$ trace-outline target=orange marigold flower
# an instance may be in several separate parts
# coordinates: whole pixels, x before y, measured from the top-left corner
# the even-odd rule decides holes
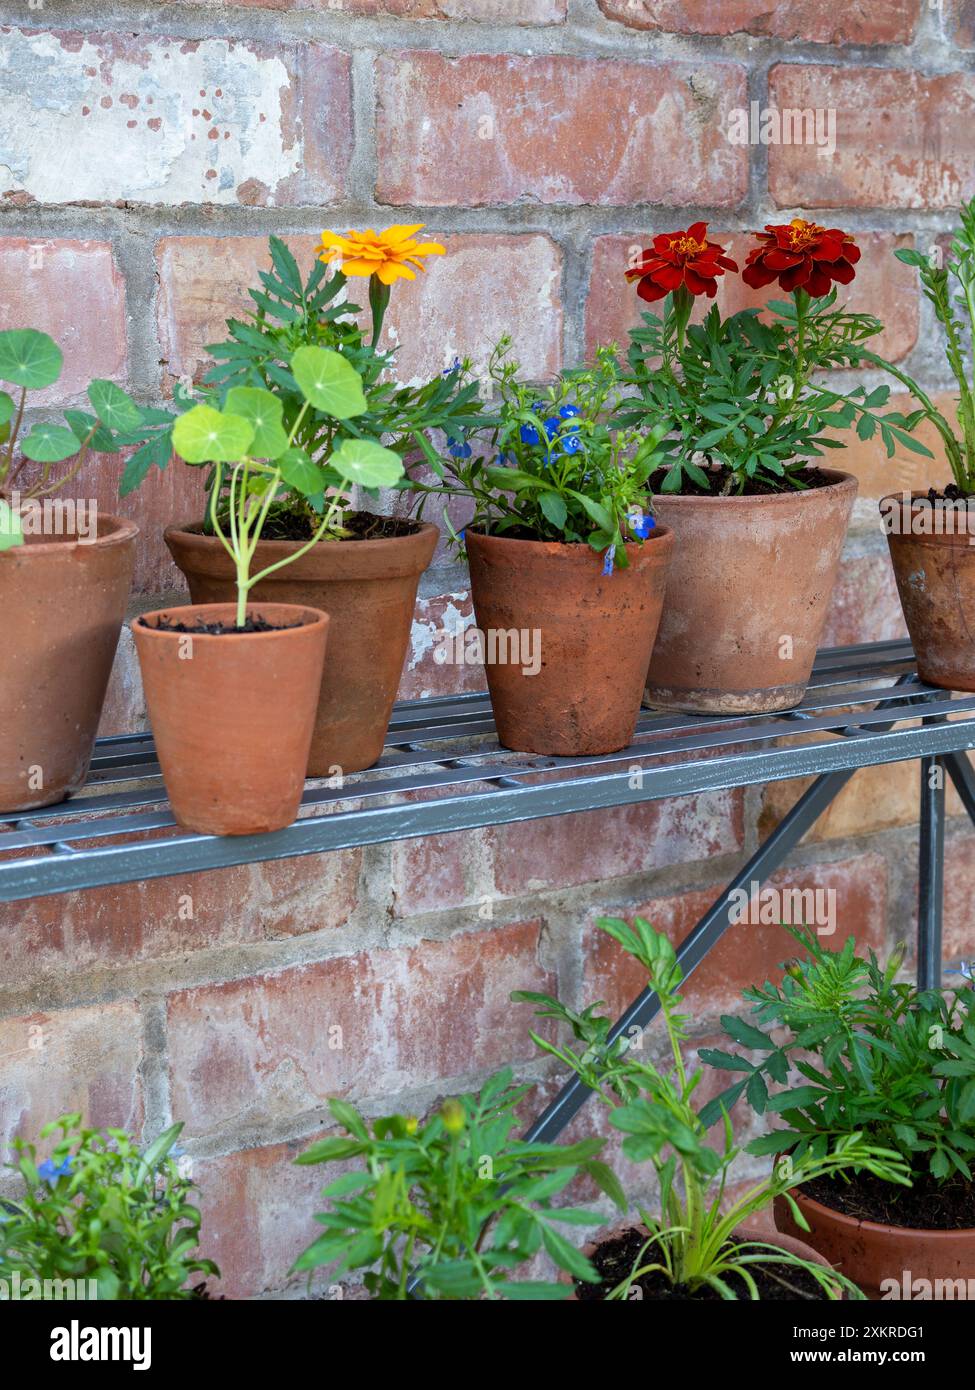
[[[625,272],[628,281],[638,281],[637,292],[645,301],[654,302],[684,286],[693,295],[706,294],[710,299],[715,296],[717,278],[727,270],[738,271],[737,263],[725,255],[722,246],[707,240],[707,222],[697,222],[685,231],[658,235],[654,239],[652,248],[643,251],[637,263]]]
[[[828,294],[833,281],[848,285],[855,277],[854,267],[862,255],[852,237],[837,228],[829,229],[796,217],[787,225],[766,224],[765,232],[754,233],[760,244],[749,253],[741,277],[751,288],[761,288],[776,280],[783,290],[790,293],[801,288],[814,298]]]
[[[327,263],[339,261],[344,274],[352,276],[369,277],[376,275],[381,283],[388,286],[400,278],[415,279],[414,266],[423,271],[422,258],[432,254],[445,254],[445,247],[435,242],[417,242],[413,237],[425,224],[395,225],[378,234],[372,228],[362,232],[350,230],[344,236],[326,230],[322,234],[322,250],[319,259]]]

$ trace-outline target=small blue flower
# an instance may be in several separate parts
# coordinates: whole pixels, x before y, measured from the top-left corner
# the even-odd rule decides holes
[[[570,419],[579,415],[579,411],[577,407],[570,404],[566,404],[559,408],[559,416],[563,419]]]
[[[610,546],[606,552],[602,572],[603,576],[609,576],[613,574],[614,566],[615,546]]]
[[[465,541],[466,532],[466,528],[461,530],[458,534],[458,541],[462,543]]]
[[[453,458],[469,458],[472,454],[472,448],[464,439],[458,439],[447,436],[448,451]]]
[[[566,454],[577,454],[583,450],[583,444],[581,439],[578,434],[568,434],[562,438],[562,452]]]
[[[444,378],[458,372],[462,369],[462,364],[459,358],[455,357],[454,363],[449,367],[443,370],[441,374]]]
[[[544,421],[546,435],[551,438],[557,434],[561,427],[561,421],[556,417],[550,417]]]
[[[537,445],[540,441],[539,431],[532,424],[524,424],[520,430],[520,437],[522,442],[531,445]]]
[[[53,1185],[59,1177],[67,1175],[72,1171],[72,1159],[70,1155],[57,1165],[51,1159],[47,1159],[38,1166],[38,1173],[41,1178]]]
[[[655,519],[650,515],[644,515],[638,508],[628,513],[628,520],[632,534],[644,540],[655,527]]]

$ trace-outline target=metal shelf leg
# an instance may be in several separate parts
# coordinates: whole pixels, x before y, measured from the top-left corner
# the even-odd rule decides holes
[[[940,988],[942,980],[942,930],[944,883],[945,761],[941,756],[921,758],[920,763],[919,885],[918,914],[917,975],[919,987],[926,989]]]

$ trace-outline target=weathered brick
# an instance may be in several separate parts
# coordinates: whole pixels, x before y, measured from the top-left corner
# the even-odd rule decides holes
[[[736,205],[747,189],[748,151],[730,144],[724,134],[726,112],[745,102],[745,69],[729,62],[655,64],[545,56],[475,55],[452,59],[436,52],[400,52],[377,59],[378,200],[385,203],[445,206],[519,202],[621,205],[636,203]],[[496,283],[502,282],[506,267],[496,267]]]
[[[234,1123],[262,1123],[317,1108],[331,1095],[384,1096],[477,1068],[490,1068],[531,1055],[531,1042],[511,1025],[509,995],[514,988],[551,989],[555,980],[539,962],[540,922],[530,921],[455,936],[445,942],[427,941],[414,947],[343,957],[252,979],[182,991],[169,998],[169,1033],[173,1107],[194,1134]]]
[[[340,1171],[332,1166],[297,1167],[293,1161],[309,1144],[298,1142],[241,1151],[224,1157],[196,1160],[191,1173],[199,1188],[197,1199],[202,1215],[200,1252],[220,1265],[222,1276],[213,1291],[231,1299],[247,1298],[304,1284],[307,1275],[287,1277],[296,1257],[315,1239],[320,1230],[313,1220],[314,1213],[326,1209],[319,1190]]]
[[[0,34],[0,64],[8,75],[0,101],[0,125],[21,131],[0,195],[44,203],[100,202],[265,204],[332,201],[342,195],[351,147],[350,61],[347,54],[311,43],[298,50],[219,37],[202,40],[72,32],[33,32],[11,29]]]
[[[84,395],[92,378],[106,378],[123,383],[128,373],[125,286],[108,242],[47,238],[1,237],[0,242],[0,330],[29,327],[48,333],[59,344],[65,358],[60,380],[51,387],[29,395],[31,406],[73,401]]]
[[[497,24],[552,24],[562,22],[566,14],[566,0],[204,0],[213,5],[238,5],[273,10],[312,10],[341,13],[350,17],[389,17],[413,20],[465,20],[491,22]],[[177,0],[179,4],[199,5],[199,0]]]
[[[767,0],[598,0],[606,17],[636,28],[691,35],[724,35],[742,33],[756,36],[834,44],[909,44],[915,30],[924,0],[889,0],[883,5],[838,6],[831,0],[789,0],[789,4],[771,3]]]
[[[902,358],[915,346],[918,331],[919,301],[916,270],[901,264],[892,254],[896,248],[913,245],[913,237],[868,232],[856,234],[863,253],[854,282],[849,288],[839,287],[839,301],[854,310],[873,314],[885,324],[884,331],[871,342],[874,350],[892,361]],[[586,306],[586,348],[591,356],[598,344],[614,341],[625,346],[630,329],[640,324],[643,312],[660,313],[660,306],[649,305],[638,297],[635,286],[623,278],[631,257],[649,244],[657,233],[679,229],[673,222],[667,226],[655,226],[638,235],[608,235],[594,239],[589,294]],[[728,272],[718,281],[718,294],[713,302],[702,296],[695,303],[695,318],[700,320],[714,302],[724,316],[749,308],[762,307],[771,299],[782,298],[782,291],[774,284],[759,291],[751,290],[737,274]],[[757,243],[748,233],[725,233],[711,228],[708,238],[720,244],[742,269],[749,250]]]
[[[888,556],[882,552],[856,556],[847,555],[841,563],[832,596],[820,645],[824,647],[900,639],[907,635],[893,573]]]
[[[396,374],[403,381],[426,378],[452,365],[457,357],[471,356],[477,372],[485,373],[492,347],[505,332],[512,337],[512,355],[523,364],[523,374],[535,381],[553,376],[561,366],[562,311],[561,304],[562,255],[555,243],[545,235],[460,235],[442,239],[447,254],[429,262],[426,275],[411,284],[398,284],[392,298],[385,341],[390,346],[397,345]],[[356,302],[364,302],[358,283]]]
[[[797,946],[781,925],[743,921],[732,926],[682,989],[695,1020],[737,1009],[743,988],[778,976],[776,965],[796,954]],[[825,946],[838,949],[853,934],[860,948],[883,949],[886,933],[887,893],[887,864],[880,854],[866,854],[850,860],[787,869],[772,877],[766,885],[781,890],[833,890],[835,909],[834,934],[819,937]],[[587,926],[584,938],[584,1001],[603,998],[612,1017],[618,1017],[646,984],[645,971],[611,938],[592,922]],[[632,919],[640,915],[678,945],[722,892],[722,884],[708,888],[647,901],[642,906],[598,913]]]
[[[150,960],[169,960],[214,946],[284,938],[344,926],[357,902],[361,850],[253,864],[192,875],[148,880],[63,895],[40,897],[19,903],[0,905],[0,970],[5,987],[26,987],[45,977],[56,977],[82,970],[105,969]]]
[[[486,679],[483,666],[454,660],[454,656],[463,654],[463,646],[446,644],[444,634],[465,633],[475,622],[469,589],[418,601],[412,625],[411,640],[399,693],[402,700],[486,690]]]
[[[838,68],[815,65],[779,64],[770,71],[770,104],[780,110],[831,109],[836,112],[836,150],[828,156],[812,144],[769,145],[769,191],[779,206],[817,208],[852,207],[951,208],[975,192],[970,151],[970,133],[975,113],[975,76],[959,72],[930,77],[919,72],[872,67]]]
[[[972,910],[972,884],[975,879],[975,837],[964,835],[950,840],[946,846],[945,861],[944,922],[943,950],[946,962],[962,959],[971,962],[975,959],[975,921]],[[908,935],[912,935],[916,927],[908,927]],[[954,976],[956,984],[961,982]]]
[[[975,46],[975,0],[943,0],[942,16],[943,22],[955,45],[963,49],[970,49]]]
[[[743,844],[743,804],[741,791],[736,789],[665,801],[645,803],[494,827],[488,833],[493,849],[497,891],[504,897],[542,889],[572,886],[649,871],[669,864],[709,858],[738,850]]]
[[[933,458],[926,458],[898,445],[894,458],[889,458],[879,434],[869,441],[859,441],[855,429],[840,431],[835,435],[845,446],[842,454],[835,453],[836,466],[856,474],[859,484],[858,498],[863,499],[881,498],[891,493],[927,489],[932,486],[941,489],[952,478],[941,437],[934,426],[924,420],[913,433],[916,439],[931,451]],[[931,392],[931,399],[957,431],[957,394]],[[907,413],[917,408],[917,401],[906,393],[891,394],[888,404],[881,413],[891,410]],[[883,529],[879,509],[876,513],[878,532]]]
[[[0,1019],[0,1059],[3,1073],[0,1088],[0,1149],[6,1157],[14,1135],[34,1140],[43,1125],[66,1112],[81,1111],[86,1122],[98,1126],[118,1126],[137,1132],[142,1122],[142,1096],[139,1072],[142,1052],[139,1007],[132,1001]]]

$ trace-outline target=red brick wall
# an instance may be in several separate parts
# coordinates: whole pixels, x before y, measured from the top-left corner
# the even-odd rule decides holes
[[[929,312],[893,247],[930,244],[951,226],[951,207],[975,190],[971,150],[975,5],[907,0],[839,5],[827,0],[255,0],[114,6],[120,33],[107,33],[68,0],[48,0],[27,29],[0,30],[0,125],[20,146],[0,171],[0,326],[34,324],[56,334],[68,356],[60,400],[74,400],[92,374],[125,379],[144,401],[165,399],[175,378],[200,370],[205,348],[254,281],[269,230],[286,236],[307,261],[319,230],[424,219],[450,250],[419,285],[398,290],[389,322],[405,376],[438,370],[466,350],[482,363],[493,338],[509,329],[529,373],[543,378],[636,322],[637,302],[620,278],[628,247],[702,216],[740,250],[749,229],[801,209],[856,232],[865,252],[849,300],[886,320],[885,350],[950,399]],[[619,1008],[639,982],[591,926],[600,913],[643,911],[680,938],[801,789],[777,786],[33,902],[0,910],[0,1145],[67,1108],[151,1132],[180,1116],[203,1189],[207,1242],[233,1295],[284,1288],[288,1264],[309,1237],[319,1173],[291,1167],[291,1157],[322,1126],[328,1094],[350,1094],[369,1108],[425,1109],[441,1093],[509,1060],[551,1094],[551,1072],[532,1058],[525,1010],[507,1006],[512,987],[560,988],[570,1000],[599,994]],[[879,947],[913,926],[916,767],[860,773],[784,872],[786,886],[835,888],[839,930]],[[881,492],[943,476],[943,464],[887,463],[872,443],[846,453],[862,491],[827,635],[840,643],[900,634],[902,622],[874,512]],[[435,665],[431,645],[447,615],[470,613],[465,574],[443,549],[423,585],[403,695],[480,686],[480,673]],[[144,606],[180,582],[160,541],[163,524],[199,511],[198,474],[173,465],[121,508],[141,524],[137,599]],[[777,929],[748,927],[723,945],[690,985],[695,1030],[705,1039],[744,983],[764,975],[784,951]],[[749,103],[835,108],[838,140],[832,158],[804,146],[734,146],[726,137],[730,112]],[[975,946],[966,908],[975,844],[952,802],[947,937],[952,954]],[[133,727],[144,718],[130,647],[122,644],[105,730]],[[101,460],[79,481],[79,492],[114,508],[119,465]],[[738,280],[722,287],[728,310],[753,301]],[[24,23],[24,7],[0,6],[0,22]]]

